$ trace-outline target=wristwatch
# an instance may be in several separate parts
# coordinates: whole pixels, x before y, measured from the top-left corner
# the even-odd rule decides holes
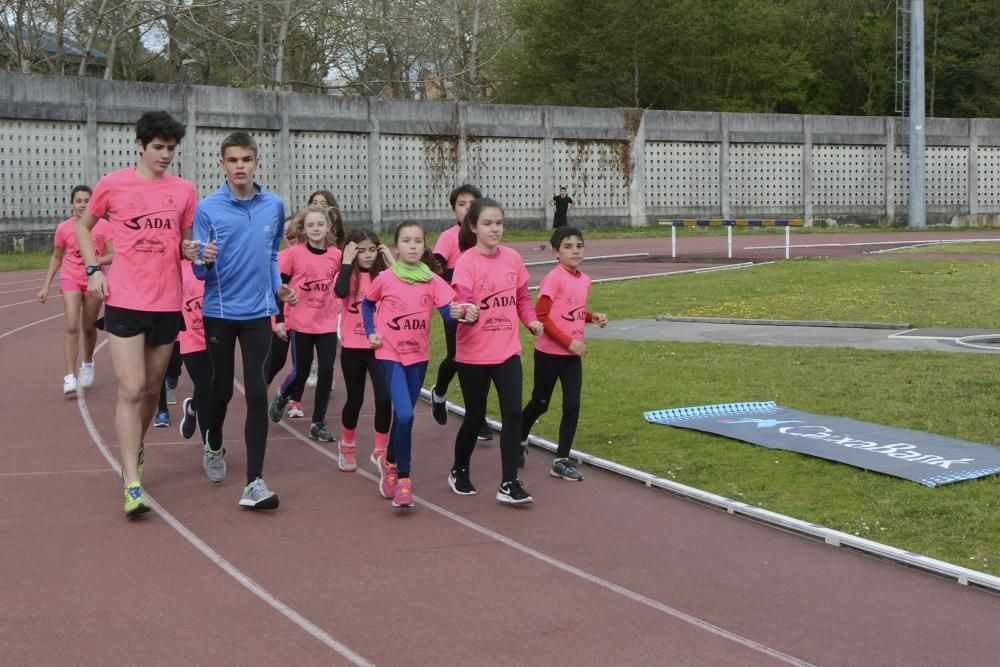
[[[100,265],[88,265],[85,270],[88,278],[94,274],[100,271],[101,268]]]

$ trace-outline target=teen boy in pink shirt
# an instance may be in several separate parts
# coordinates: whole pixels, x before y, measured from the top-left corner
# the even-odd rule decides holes
[[[582,357],[588,352],[584,340],[584,324],[593,322],[603,328],[609,321],[604,313],[591,313],[586,308],[591,279],[579,270],[584,257],[584,242],[582,233],[577,228],[564,226],[555,229],[551,238],[551,244],[559,264],[542,280],[535,312],[545,328],[535,344],[534,361],[534,387],[530,401],[524,408],[522,417],[520,466],[524,465],[524,457],[528,436],[536,420],[547,411],[556,381],[561,383],[563,400],[557,453],[550,470],[552,476],[579,482],[584,478],[569,459],[578,421],[582,386]]]
[[[140,117],[136,127],[139,164],[107,175],[98,182],[85,214],[76,223],[77,236],[88,279],[88,292],[105,300],[104,326],[119,387],[115,424],[121,453],[126,515],[142,514],[150,509],[141,488],[142,440],[154,414],[177,333],[182,326],[181,253],[190,259],[197,257],[197,245],[190,242],[192,221],[197,198],[193,183],[167,172],[186,129],[166,112],[146,112]],[[106,278],[97,263],[92,230],[102,216],[110,221],[116,257]]]

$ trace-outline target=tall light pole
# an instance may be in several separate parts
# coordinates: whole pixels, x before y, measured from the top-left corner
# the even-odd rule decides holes
[[[910,38],[909,153],[909,185],[908,208],[908,227],[926,228],[925,104],[924,47],[924,0],[911,0],[910,17]]]

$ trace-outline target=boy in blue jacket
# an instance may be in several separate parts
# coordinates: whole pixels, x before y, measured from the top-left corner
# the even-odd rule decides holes
[[[239,340],[242,357],[247,411],[244,432],[247,454],[247,482],[238,504],[251,509],[276,509],[279,503],[279,497],[265,485],[262,475],[268,429],[267,406],[267,385],[264,374],[271,338],[271,316],[277,313],[277,300],[293,304],[297,301],[294,291],[282,284],[277,265],[277,251],[283,235],[285,215],[283,202],[252,179],[259,164],[258,146],[246,132],[235,132],[227,137],[221,144],[221,165],[226,175],[226,184],[198,203],[194,217],[194,239],[211,248],[214,262],[193,266],[196,277],[205,281],[203,316],[207,348],[213,364],[212,388],[206,407],[206,432],[203,459],[204,470],[211,481],[222,482],[226,473],[222,435],[227,408],[233,393],[235,347]]]

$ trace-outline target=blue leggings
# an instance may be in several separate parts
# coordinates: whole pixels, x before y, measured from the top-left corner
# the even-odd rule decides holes
[[[414,408],[419,398],[421,389],[428,365],[426,361],[407,366],[395,361],[378,360],[378,366],[388,388],[393,409],[393,414],[387,453],[387,461],[396,464],[399,477],[409,478],[411,462],[411,434],[414,417]]]

